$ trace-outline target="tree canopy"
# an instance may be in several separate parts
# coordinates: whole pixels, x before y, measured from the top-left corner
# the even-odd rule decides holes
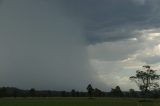
[[[91,84],[89,84],[86,89],[87,89],[88,93],[89,96],[93,96],[94,89],[93,88]]]
[[[136,74],[135,76],[131,76],[130,79],[136,83],[140,90],[146,93],[147,92],[158,88],[159,86],[158,82],[156,82],[160,79],[160,75],[158,75],[156,74],[156,70],[150,69],[152,68],[148,65],[144,65],[146,66],[143,66],[144,70],[138,70],[137,69]]]

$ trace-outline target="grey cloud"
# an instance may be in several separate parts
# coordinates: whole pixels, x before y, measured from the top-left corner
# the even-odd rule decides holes
[[[142,58],[144,57],[141,58],[137,58],[141,61],[146,62],[146,64],[156,64],[160,62],[160,56],[151,56],[150,57]]]
[[[138,30],[150,28],[159,27],[159,6],[160,2],[157,0],[140,0],[142,1],[134,0],[103,0],[99,1],[95,0],[28,0],[5,0],[0,7],[0,50],[1,48],[0,57],[0,84],[7,86],[16,86],[22,88],[34,87],[40,89],[73,89],[71,88],[80,89],[85,89],[86,85],[91,82],[96,82],[95,75],[97,74],[92,72],[89,63],[89,58],[87,52],[87,43],[92,44],[105,42],[109,42],[113,43],[113,41],[126,40],[133,38],[139,37],[139,33],[135,32]],[[109,60],[109,61],[125,59],[130,53],[134,53],[139,47],[140,42],[135,45],[128,45],[128,43],[122,43],[116,42],[115,44],[105,49],[102,54],[98,54],[98,51],[101,51],[101,48],[93,49],[93,57],[99,58],[102,60]]]
[[[74,89],[81,90],[85,90],[86,85],[92,81],[97,79],[93,79],[94,75],[91,71],[88,60],[85,39],[83,35],[84,30],[80,22],[76,19],[74,17],[68,16],[61,3],[56,1],[30,0],[7,0],[9,1],[4,1],[0,8],[0,15],[1,13],[0,22],[0,50],[1,48],[0,57],[0,86],[13,86],[21,88],[28,88],[33,87],[37,89],[45,89],[68,90]]]
[[[133,54],[143,46],[144,45],[140,43],[137,41],[133,41],[128,40],[124,41],[114,42],[109,42],[93,45],[88,46],[88,50],[91,58],[94,59],[96,59],[102,61],[120,61],[125,59],[129,57],[129,55]]]
[[[68,5],[69,3],[71,8],[72,6],[76,12],[74,13],[79,13],[80,16],[85,17],[86,21],[86,37],[89,43],[93,44],[108,41],[117,41],[125,39],[127,39],[135,37],[140,37],[135,34],[134,33],[133,35],[134,31],[139,30],[156,27],[160,27],[159,26],[158,22],[160,21],[159,18],[159,6],[160,2],[157,0],[123,0],[119,1],[115,0],[103,0],[99,1],[95,0],[78,0],[72,1],[74,0],[69,0]],[[119,30],[124,29],[123,34],[121,31]]]

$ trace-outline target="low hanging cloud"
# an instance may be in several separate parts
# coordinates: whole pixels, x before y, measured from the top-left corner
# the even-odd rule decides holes
[[[2,0],[0,7],[0,50],[1,48],[0,57],[1,57],[0,64],[0,82],[1,86],[14,86],[22,88],[28,88],[33,87],[37,89],[58,89],[62,90],[66,89],[69,90],[73,88],[78,89],[84,89],[88,83],[93,83],[96,87],[105,88],[105,87],[109,88],[113,85],[105,82],[107,79],[110,83],[113,80],[115,84],[125,86],[124,89],[126,89],[129,82],[126,78],[134,72],[138,65],[142,65],[146,63],[154,64],[158,62],[159,58],[159,55],[151,55],[149,56],[145,54],[146,49],[150,51],[159,44],[159,26],[160,18],[159,9],[160,2],[157,0],[123,0],[119,1],[115,0],[103,0],[99,1],[95,0],[36,0],[19,0],[9,1]],[[107,66],[108,70],[104,69],[103,66]],[[127,81],[121,84],[120,81]],[[133,70],[130,72],[126,71],[128,70]],[[109,75],[113,76],[115,77],[109,77]],[[105,64],[102,64],[104,60]],[[105,83],[107,85],[101,85]]]
[[[80,21],[73,16],[66,14],[67,10],[63,6],[62,1],[54,1],[46,0],[48,1],[40,0],[15,0],[13,1],[4,1],[0,8],[0,15],[1,13],[0,22],[0,50],[1,48],[0,57],[0,86],[13,86],[27,89],[33,87],[37,89],[44,89],[67,90],[75,89],[80,90],[85,90],[88,83],[97,81],[94,76],[94,73],[91,73],[91,69],[89,63],[86,47],[85,37],[83,36],[84,30]]]

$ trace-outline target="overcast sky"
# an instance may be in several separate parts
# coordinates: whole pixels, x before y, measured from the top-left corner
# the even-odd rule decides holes
[[[63,90],[69,90],[73,89],[82,90],[86,89],[87,84],[91,83],[95,87],[108,91],[112,88],[118,85],[124,90],[127,90],[131,88],[138,89],[133,82],[129,81],[129,77],[135,74],[136,69],[141,69],[141,66],[148,64],[159,71],[160,67],[160,0],[0,0],[0,86],[12,86],[25,89],[33,88],[40,89]]]

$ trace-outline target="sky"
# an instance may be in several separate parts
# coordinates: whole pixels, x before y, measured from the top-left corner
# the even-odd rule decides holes
[[[120,86],[122,90],[126,91],[132,88],[138,90],[135,84],[129,80],[130,76],[134,75],[136,70],[142,69],[142,66],[147,64],[152,66],[160,74],[159,70],[160,68],[160,42],[159,44],[160,36],[160,0],[82,0],[0,0],[0,69],[0,86],[12,86],[24,89],[28,89],[33,88],[37,89],[68,90],[75,89],[85,91],[88,84],[91,83],[93,87],[108,91],[118,85]]]

